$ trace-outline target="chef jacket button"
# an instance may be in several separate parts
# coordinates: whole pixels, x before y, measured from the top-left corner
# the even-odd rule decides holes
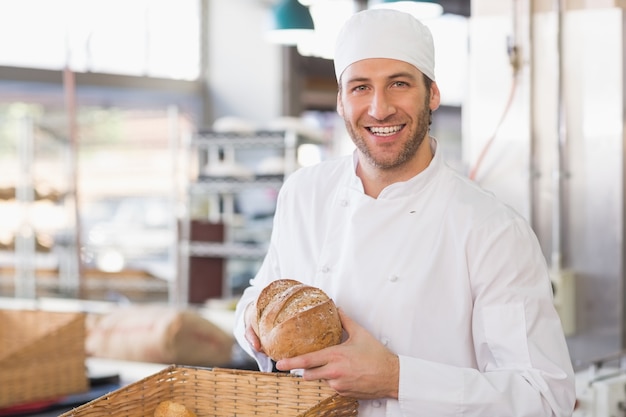
[[[372,406],[375,408],[380,408],[382,406],[382,402],[379,400],[376,400],[372,401]]]
[[[345,207],[349,206],[348,205],[348,200],[346,199],[341,199],[339,202],[340,206]]]
[[[330,267],[328,265],[324,265],[321,270],[323,272],[321,273],[326,273],[330,272]]]
[[[382,338],[381,341],[381,343],[385,346],[387,346],[389,342],[390,341],[386,338]]]
[[[392,275],[389,277],[389,281],[392,282],[396,282],[398,280],[398,276],[396,275]]]

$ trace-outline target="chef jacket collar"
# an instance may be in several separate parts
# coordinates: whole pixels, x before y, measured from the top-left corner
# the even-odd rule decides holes
[[[431,150],[433,154],[433,158],[428,166],[424,170],[408,180],[394,183],[388,186],[379,194],[378,199],[390,199],[403,197],[407,195],[420,193],[423,188],[427,186],[440,168],[443,163],[441,152],[437,152],[437,140],[433,137],[429,135]],[[356,171],[359,161],[356,149],[352,154],[353,169],[350,177],[349,188],[356,189],[363,193],[365,192],[360,178],[356,175]]]

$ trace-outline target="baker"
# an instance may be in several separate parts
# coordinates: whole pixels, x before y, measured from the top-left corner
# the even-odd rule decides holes
[[[340,394],[359,398],[359,416],[490,416],[571,416],[575,400],[574,375],[559,317],[554,307],[547,265],[535,235],[524,217],[445,164],[436,140],[428,134],[432,113],[440,104],[440,92],[435,80],[434,44],[429,29],[410,15],[402,12],[376,9],[356,13],[346,22],[337,39],[334,62],[338,85],[337,108],[355,145],[354,153],[298,170],[287,179],[279,194],[270,246],[262,266],[237,304],[235,336],[243,348],[256,359],[261,370],[273,369],[254,331],[255,301],[260,291],[274,279],[289,278],[323,289],[339,307],[344,336],[341,344],[276,362],[277,370],[303,369],[303,379],[324,379]]]

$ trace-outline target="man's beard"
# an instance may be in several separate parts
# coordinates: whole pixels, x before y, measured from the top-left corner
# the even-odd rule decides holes
[[[430,100],[428,94],[423,109],[417,118],[417,123],[416,130],[406,143],[400,153],[390,158],[377,158],[374,153],[369,147],[364,138],[358,134],[354,127],[346,120],[344,121],[347,130],[356,146],[359,150],[367,159],[370,164],[375,167],[384,170],[390,170],[401,166],[413,158],[428,132],[430,124],[431,112],[428,104]]]

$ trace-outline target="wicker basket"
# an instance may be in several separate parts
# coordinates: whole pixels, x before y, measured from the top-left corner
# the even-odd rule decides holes
[[[358,404],[356,400],[340,396],[325,383],[318,381],[305,381],[299,377],[288,374],[270,373],[229,369],[188,367],[172,365],[164,370],[101,397],[61,415],[60,417],[106,416],[129,417],[152,417],[156,408],[161,401],[170,400],[184,405],[200,417],[267,416],[271,415],[295,417],[314,416],[357,416]]]
[[[85,347],[85,317],[83,313],[50,312],[29,310],[0,310],[0,408],[43,400],[53,399],[70,394],[87,391],[89,386],[85,363],[86,356]]]

